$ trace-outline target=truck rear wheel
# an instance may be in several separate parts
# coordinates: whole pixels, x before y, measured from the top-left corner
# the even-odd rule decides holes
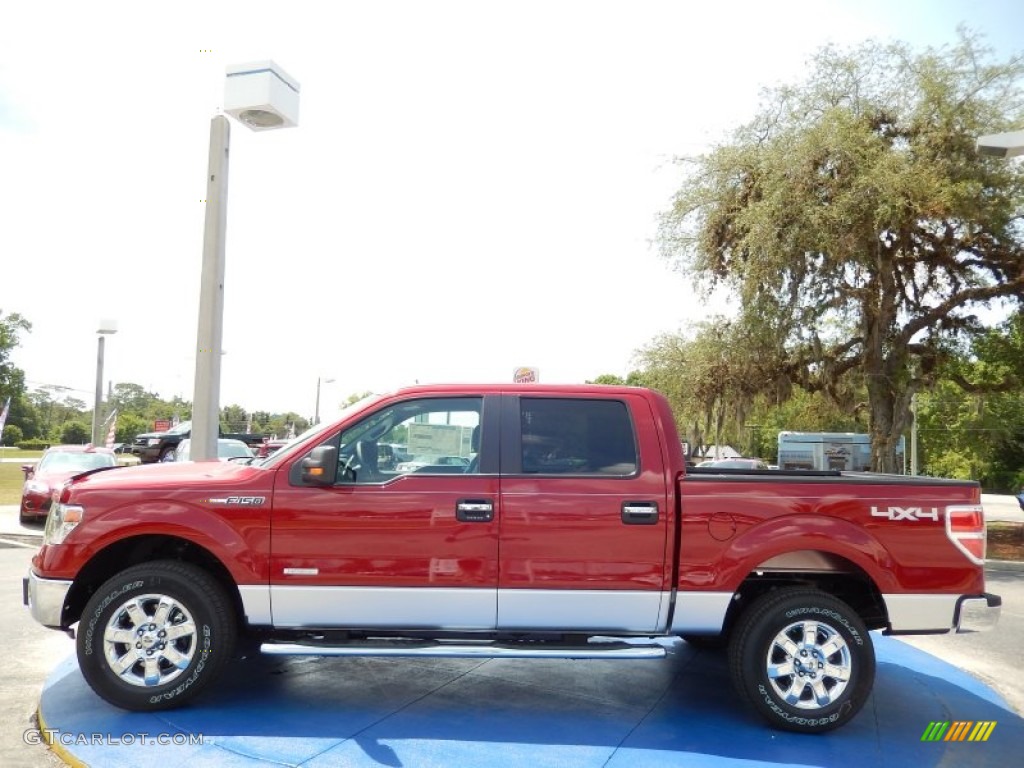
[[[782,729],[807,733],[825,732],[845,724],[855,716],[869,696],[874,681],[875,661],[873,646],[864,623],[847,604],[820,591],[801,587],[781,589],[761,597],[741,616],[733,634],[729,650],[730,671],[737,690],[771,724]]]
[[[130,567],[105,582],[88,601],[80,622],[77,643],[79,665],[85,679],[97,694],[115,706],[134,711],[150,711],[180,706],[193,698],[215,679],[232,655],[237,631],[232,607],[221,585],[206,572],[190,564],[173,561],[158,561]]]

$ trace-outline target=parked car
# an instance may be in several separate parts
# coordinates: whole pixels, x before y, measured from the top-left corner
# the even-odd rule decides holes
[[[286,445],[291,441],[287,439],[272,439],[268,438],[255,447],[254,452],[257,458],[267,458]]]
[[[168,431],[147,433],[137,435],[134,440],[130,451],[140,459],[142,463],[149,463],[175,460],[170,457],[182,441],[190,438],[191,430],[191,421],[185,421],[180,423]],[[219,436],[224,439],[231,439],[238,440],[250,446],[257,447],[264,441],[266,435],[243,433],[228,433],[220,432]]]
[[[707,460],[703,461],[696,465],[700,468],[710,467],[717,468],[759,470],[766,470],[771,468],[767,463],[760,459],[754,458],[729,458],[731,459]]]
[[[71,477],[85,471],[105,467],[117,467],[114,452],[108,449],[89,445],[58,445],[46,449],[37,463],[21,465],[25,476],[19,518],[22,523],[45,518],[48,514],[51,502],[52,491]]]
[[[254,452],[241,440],[220,438],[217,442],[217,456],[220,461],[227,461],[241,459],[254,459]],[[184,439],[178,445],[174,451],[160,461],[167,462],[179,462],[190,461],[190,439]]]
[[[132,447],[130,443],[114,443],[111,448],[115,455],[116,463],[121,466],[133,466],[141,463],[141,459],[132,452]]]

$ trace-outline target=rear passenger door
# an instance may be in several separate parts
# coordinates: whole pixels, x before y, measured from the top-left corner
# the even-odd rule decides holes
[[[623,394],[606,398],[508,394],[502,401],[498,628],[505,630],[559,630],[652,633],[664,625],[668,606],[668,549],[670,524],[664,466],[653,413],[643,395]]]

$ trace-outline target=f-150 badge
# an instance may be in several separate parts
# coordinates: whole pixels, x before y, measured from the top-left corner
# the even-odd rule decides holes
[[[265,496],[230,496],[222,498],[211,498],[206,500],[208,503],[222,505],[260,506],[264,504],[265,500]]]
[[[892,521],[899,521],[904,520],[914,522],[924,519],[929,519],[936,522],[939,522],[939,508],[933,507],[926,509],[919,507],[906,507],[892,506],[881,509],[875,506],[871,506],[871,516],[885,518]]]

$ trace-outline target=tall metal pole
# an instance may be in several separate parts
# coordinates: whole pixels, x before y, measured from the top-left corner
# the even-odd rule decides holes
[[[912,417],[911,436],[911,463],[910,472],[911,476],[918,476],[918,418],[917,393],[913,393],[911,401],[911,413]]]
[[[230,127],[226,116],[216,116],[211,122],[201,286],[197,336],[196,363],[190,450],[193,461],[217,459],[217,440],[219,432],[219,398],[223,325],[226,226]]]
[[[91,442],[94,446],[99,445],[100,415],[103,399],[103,374],[105,342],[105,337],[101,332],[98,336],[97,364],[94,407],[92,423]]]
[[[317,378],[316,397],[315,406],[314,425],[319,424],[320,420],[320,397],[321,379],[320,377]]]

